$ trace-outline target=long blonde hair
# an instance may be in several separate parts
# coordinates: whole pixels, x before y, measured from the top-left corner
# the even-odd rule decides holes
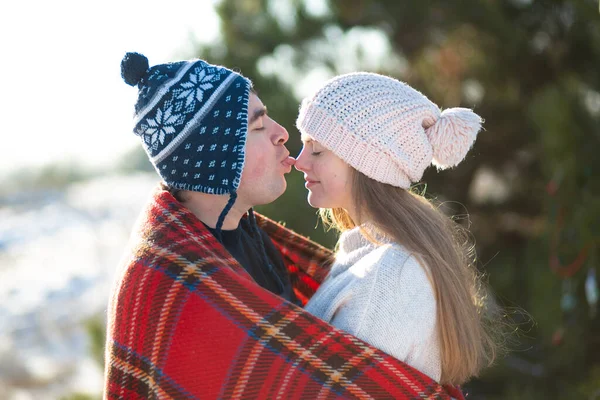
[[[488,295],[474,264],[473,247],[469,245],[469,235],[467,230],[451,219],[424,197],[411,191],[378,182],[353,169],[352,193],[358,221],[369,221],[379,233],[402,245],[425,266],[436,295],[437,327],[441,350],[441,384],[461,385],[471,377],[477,376],[484,367],[492,364],[500,348],[496,334],[499,332],[493,324],[494,318],[488,318],[491,313],[497,314],[499,310]],[[354,228],[356,224],[347,211],[341,208],[318,210],[325,225],[343,231]],[[362,230],[369,239],[376,242],[374,238]]]

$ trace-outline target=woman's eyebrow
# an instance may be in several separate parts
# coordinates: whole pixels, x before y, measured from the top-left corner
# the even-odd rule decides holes
[[[303,134],[301,134],[301,141],[306,144],[313,142],[313,140],[310,136]]]

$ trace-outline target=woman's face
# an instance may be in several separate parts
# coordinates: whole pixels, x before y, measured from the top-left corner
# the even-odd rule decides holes
[[[312,207],[319,208],[343,208],[350,211],[352,204],[352,191],[351,170],[350,166],[343,161],[332,152],[324,147],[318,142],[311,137],[303,135],[302,138],[303,146],[302,150],[298,156],[295,165],[296,169],[304,173],[305,186],[308,190],[308,202]]]

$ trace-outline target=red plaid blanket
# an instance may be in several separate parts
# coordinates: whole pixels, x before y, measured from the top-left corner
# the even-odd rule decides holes
[[[442,386],[413,368],[320,320],[298,307],[259,287],[195,216],[181,205],[167,192],[158,190],[155,194],[139,226],[138,238],[117,280],[109,308],[106,356],[105,398],[116,399],[231,399],[235,398],[254,399],[309,399],[357,398],[436,399],[463,398],[457,389]],[[280,250],[291,273],[296,294],[304,303],[312,295],[327,272],[325,265],[331,257],[330,251],[296,234],[267,218],[257,215],[258,223],[271,237]]]

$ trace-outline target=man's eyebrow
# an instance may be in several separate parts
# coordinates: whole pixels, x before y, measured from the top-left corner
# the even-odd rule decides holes
[[[253,124],[253,123],[261,117],[266,115],[268,112],[266,105],[259,109],[256,109],[249,119],[249,125]]]

